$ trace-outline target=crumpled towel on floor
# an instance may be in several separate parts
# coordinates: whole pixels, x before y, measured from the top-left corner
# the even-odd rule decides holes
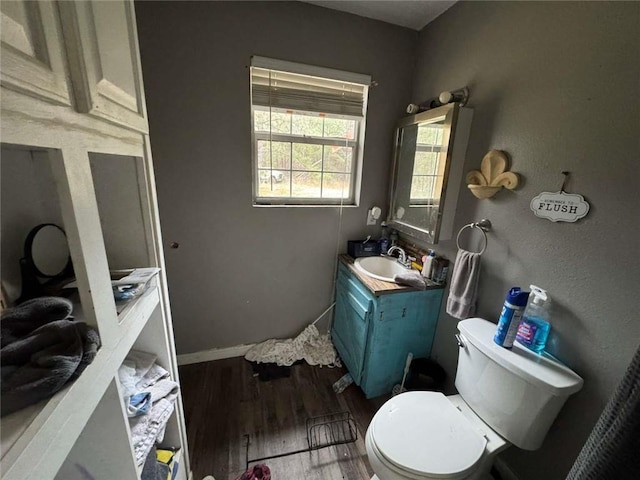
[[[246,360],[259,363],[274,363],[280,366],[290,366],[297,361],[304,359],[309,365],[341,366],[340,360],[328,334],[321,335],[314,325],[310,325],[294,339],[279,340],[271,339],[254,346],[245,355]]]

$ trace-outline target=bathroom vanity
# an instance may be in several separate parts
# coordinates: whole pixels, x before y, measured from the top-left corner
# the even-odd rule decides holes
[[[410,351],[417,358],[429,356],[436,327],[443,295],[443,286],[435,286],[422,290],[373,279],[356,270],[351,257],[342,254],[339,261],[336,283],[336,305],[331,334],[333,342],[347,369],[368,398],[390,393],[394,385],[401,382],[407,355]]]

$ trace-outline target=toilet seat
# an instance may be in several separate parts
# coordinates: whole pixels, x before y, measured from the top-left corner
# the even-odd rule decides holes
[[[471,423],[443,394],[435,392],[407,392],[391,399],[384,404],[373,418],[369,430],[372,447],[379,459],[395,470],[406,472],[410,478],[460,479],[470,474],[485,452],[487,440]]]

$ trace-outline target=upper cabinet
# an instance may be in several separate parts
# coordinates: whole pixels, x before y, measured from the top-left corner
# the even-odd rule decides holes
[[[22,92],[60,105],[71,105],[70,96],[66,74],[61,30],[56,6],[53,2],[43,1],[19,1],[4,1],[0,2],[1,22],[1,43],[2,47],[1,64],[1,83],[4,87]]]
[[[124,0],[102,1],[58,2],[26,0],[1,1],[1,82],[4,87],[63,106],[73,106],[73,110],[143,133],[148,133],[148,129],[137,39],[137,33],[133,3]]]
[[[133,2],[117,1],[86,1],[82,2],[60,2],[59,6],[65,38],[67,43],[67,53],[75,100],[79,112],[88,114],[146,133],[148,129],[141,73]]]

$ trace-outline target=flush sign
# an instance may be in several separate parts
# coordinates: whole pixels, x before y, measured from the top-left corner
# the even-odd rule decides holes
[[[543,192],[532,199],[530,207],[536,216],[547,219],[553,222],[574,222],[586,216],[589,211],[590,206],[580,194],[569,194],[561,191],[556,193],[548,192]]]

